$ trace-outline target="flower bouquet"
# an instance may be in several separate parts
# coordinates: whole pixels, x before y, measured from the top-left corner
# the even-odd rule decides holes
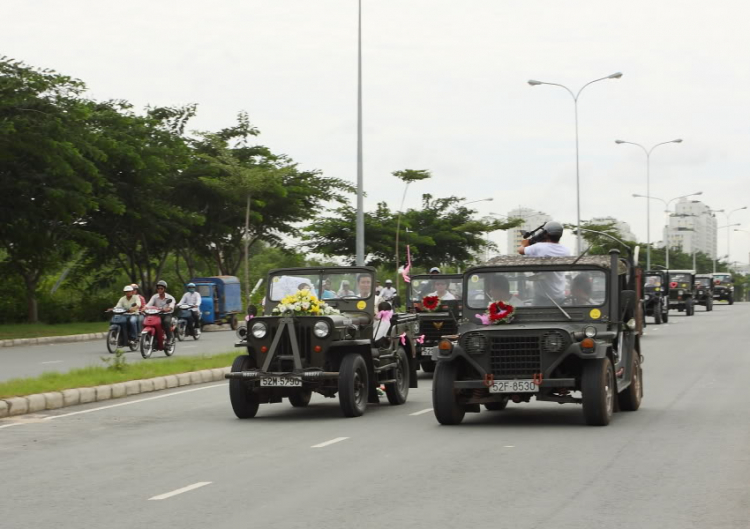
[[[495,324],[494,325],[510,323],[513,319],[515,314],[515,308],[511,305],[498,300],[497,302],[490,303],[485,314],[475,316],[485,325]]]
[[[280,303],[272,310],[272,314],[279,315],[290,314],[296,316],[309,316],[332,315],[340,314],[341,312],[320,300],[309,290],[305,289],[297,292],[282,299]]]
[[[422,307],[424,311],[429,312],[434,312],[438,310],[440,305],[440,299],[436,296],[425,296],[422,300]]]

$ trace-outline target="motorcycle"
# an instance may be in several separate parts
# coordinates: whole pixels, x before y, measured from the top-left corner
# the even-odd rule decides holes
[[[182,341],[188,336],[192,336],[195,340],[199,340],[201,332],[199,327],[197,327],[193,324],[192,311],[193,306],[186,304],[178,305],[179,311],[179,316],[176,335],[179,340]]]
[[[140,351],[144,359],[150,358],[154,350],[159,351],[163,351],[168,358],[173,355],[175,351],[176,343],[174,339],[169,343],[167,342],[165,329],[163,328],[161,315],[169,311],[153,307],[146,307],[145,312],[145,319],[143,323],[143,329],[141,333],[140,344]],[[175,331],[174,319],[172,319],[172,332],[174,337]]]
[[[128,335],[128,313],[126,309],[119,307],[110,310],[113,314],[110,322],[110,326],[106,338],[106,343],[107,349],[110,354],[115,354],[117,349],[126,346],[130,348],[130,351],[135,351],[138,345],[138,341],[137,336],[132,336],[127,339]]]

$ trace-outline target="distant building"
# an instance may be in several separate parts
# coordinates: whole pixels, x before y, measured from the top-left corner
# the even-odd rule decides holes
[[[594,224],[613,224],[613,226],[620,238],[626,241],[638,241],[635,235],[632,231],[629,223],[622,221],[610,216],[604,217],[597,217],[590,219],[590,222]]]
[[[519,207],[508,212],[507,217],[510,219],[523,219],[523,224],[515,228],[507,230],[507,254],[511,255],[515,254],[523,239],[523,232],[532,230],[547,222],[552,220],[551,216],[543,212],[523,207]]]
[[[680,248],[684,253],[691,254],[695,252],[701,252],[713,258],[717,257],[717,219],[708,206],[700,201],[683,198],[676,204],[675,212],[669,215],[669,223],[666,228],[665,239],[669,241],[670,248]]]

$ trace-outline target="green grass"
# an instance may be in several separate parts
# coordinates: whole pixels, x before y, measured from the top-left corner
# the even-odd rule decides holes
[[[156,359],[130,364],[126,362],[121,365],[121,370],[105,366],[94,366],[72,370],[66,373],[51,372],[45,373],[38,377],[12,379],[5,382],[0,382],[0,398],[4,398],[56,391],[84,387],[91,387],[95,386],[201,370],[226,367],[231,365],[235,357],[239,355],[241,350],[214,355],[187,357],[175,357],[168,359]]]
[[[87,322],[60,324],[51,325],[42,323],[36,324],[6,324],[0,325],[0,340],[10,339],[33,338],[52,336],[61,336],[102,332],[106,332],[109,326],[108,322],[103,321],[101,322]]]

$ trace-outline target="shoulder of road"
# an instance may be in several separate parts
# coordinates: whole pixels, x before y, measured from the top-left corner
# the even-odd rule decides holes
[[[231,368],[225,367],[190,372],[96,386],[73,389],[2,399],[0,401],[0,418],[57,409],[82,404],[105,401],[141,394],[181,387],[224,380],[224,376]]]

